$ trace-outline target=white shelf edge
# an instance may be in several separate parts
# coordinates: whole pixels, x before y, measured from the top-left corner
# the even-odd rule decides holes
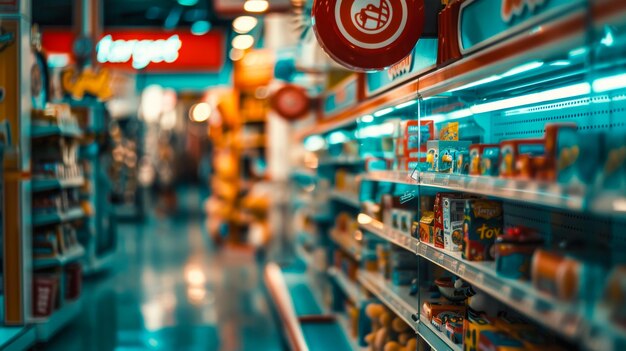
[[[341,289],[356,306],[363,300],[362,292],[361,294],[359,287],[356,283],[352,281],[340,270],[335,267],[328,267],[328,274],[334,279],[337,284]]]
[[[359,198],[357,194],[353,194],[349,192],[337,190],[338,189],[334,189],[330,191],[330,198],[348,205],[359,208],[360,206],[360,202]]]
[[[414,331],[418,332],[418,323],[413,320],[413,315],[417,314],[419,310],[418,306],[413,306],[401,296],[399,292],[395,291],[390,288],[391,284],[383,279],[381,275],[361,270],[358,271],[358,280],[363,286],[366,289],[374,295],[398,316],[406,322]],[[395,287],[398,289],[408,289],[408,287]],[[418,304],[418,299],[415,297],[415,303]]]
[[[411,252],[416,253],[419,245],[419,240],[403,232],[391,228],[385,227],[383,223],[372,218],[364,214],[359,214],[360,222],[360,228],[381,238],[382,238]]]

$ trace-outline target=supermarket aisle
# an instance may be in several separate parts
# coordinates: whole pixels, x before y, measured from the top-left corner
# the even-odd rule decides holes
[[[250,253],[230,250],[218,252],[213,249],[202,226],[202,219],[197,211],[200,200],[196,192],[182,193],[180,203],[184,206],[174,218],[160,219],[151,218],[145,225],[124,225],[119,229],[120,240],[118,260],[111,273],[88,281],[84,287],[82,315],[47,345],[43,345],[38,349],[58,351],[151,350],[281,350],[278,332],[260,288],[260,278]]]

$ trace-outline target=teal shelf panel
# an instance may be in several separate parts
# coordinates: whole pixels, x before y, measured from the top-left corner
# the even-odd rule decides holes
[[[46,268],[63,266],[69,263],[74,262],[80,259],[84,256],[85,252],[84,248],[80,245],[76,245],[63,255],[53,257],[41,258],[33,258],[33,267],[36,269],[41,269]]]
[[[32,192],[38,192],[59,189],[66,189],[79,187],[83,185],[85,181],[83,177],[75,177],[77,178],[63,179],[34,179],[32,183]]]
[[[79,138],[83,136],[82,130],[76,125],[68,125],[64,124],[58,125],[43,125],[33,124],[31,130],[31,136],[34,138],[39,138],[53,136],[58,135],[58,136]]]
[[[52,213],[40,214],[33,216],[33,227],[41,226],[53,224],[58,223],[62,223],[79,219],[84,217],[86,215],[81,208],[77,208],[75,209],[71,209],[64,213]]]

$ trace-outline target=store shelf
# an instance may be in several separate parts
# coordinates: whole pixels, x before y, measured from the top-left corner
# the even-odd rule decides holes
[[[333,278],[339,287],[354,304],[357,305],[363,300],[363,296],[357,283],[349,279],[345,274],[345,273],[335,267],[330,267],[328,270],[328,275]]]
[[[341,156],[339,157],[331,157],[319,159],[318,163],[320,166],[341,165],[359,165],[364,163],[365,161],[364,159],[357,156]]]
[[[425,317],[420,317],[420,322],[418,326],[418,333],[434,350],[441,351],[462,351],[462,344],[454,344],[444,333],[437,330],[435,328]]]
[[[85,181],[84,177],[74,177],[76,178],[62,179],[33,179],[32,184],[32,192],[38,192],[59,189],[66,189],[79,187],[83,185]]]
[[[351,256],[354,260],[359,261],[361,260],[361,247],[358,241],[350,235],[346,233],[341,233],[336,230],[331,230],[330,237],[332,241],[336,244],[347,254]]]
[[[33,267],[36,269],[41,269],[46,268],[63,266],[69,263],[71,263],[80,259],[84,256],[85,252],[84,248],[81,245],[77,244],[66,252],[65,254],[59,256],[42,258],[33,258]]]
[[[362,270],[358,271],[358,280],[363,286],[380,300],[384,304],[416,331],[418,330],[418,325],[413,318],[418,312],[418,299],[409,294],[410,287],[400,286],[395,286],[378,274]]]
[[[423,186],[455,191],[465,192],[488,196],[509,200],[576,211],[581,211],[585,209],[586,188],[582,186],[565,186],[554,183],[541,182],[534,180],[521,180],[500,178],[496,177],[474,176],[428,172],[421,172],[419,184]]]
[[[298,257],[302,260],[307,267],[308,268],[313,268],[315,265],[315,261],[312,253],[308,252],[304,247],[302,244],[296,244],[295,247],[296,253]]]
[[[31,326],[21,326],[17,327],[5,326],[0,326],[0,350],[7,351],[16,351],[29,350],[37,341],[36,329]]]
[[[315,170],[308,168],[296,168],[291,172],[292,177],[314,178],[317,178],[317,174],[316,174]]]
[[[345,334],[349,341],[353,351],[366,351],[370,349],[368,348],[359,346],[357,339],[352,336],[351,330],[351,326],[349,318],[343,313],[335,313],[335,318]]]
[[[49,125],[33,124],[31,128],[31,136],[34,138],[38,138],[52,136],[56,135],[66,137],[71,137],[78,138],[83,135],[82,131],[78,125],[72,124]]]
[[[64,213],[54,213],[38,214],[33,216],[33,226],[41,226],[53,224],[66,222],[76,220],[84,217],[85,215],[82,209],[78,208],[69,210]]]
[[[109,269],[113,265],[116,254],[116,250],[111,250],[111,251],[86,261],[83,265],[83,275],[92,275],[103,271]]]
[[[350,192],[333,189],[330,193],[330,198],[343,203],[353,207],[360,208],[360,202],[358,194],[354,194]]]
[[[401,184],[414,185],[419,185],[418,181],[419,177],[417,173],[405,171],[373,171],[362,174],[362,178],[363,180]]]
[[[40,342],[45,342],[49,340],[62,329],[78,316],[81,310],[82,304],[82,299],[77,300],[65,303],[59,310],[54,311],[51,316],[44,318],[35,318],[32,322],[36,324],[36,328],[37,340]]]
[[[405,233],[385,226],[382,222],[376,220],[371,217],[364,214],[360,214],[359,217],[360,228],[363,230],[376,235],[390,242],[414,253],[416,252],[419,245],[419,240]]]
[[[435,248],[429,245],[421,243],[418,247],[418,254],[439,266],[460,277],[505,304],[517,310],[524,315],[532,319],[537,323],[556,332],[562,337],[573,342],[580,338],[585,327],[585,321],[577,306],[562,302],[535,289],[530,283],[501,277],[495,272],[495,262],[470,262],[462,259],[460,253],[454,253]]]

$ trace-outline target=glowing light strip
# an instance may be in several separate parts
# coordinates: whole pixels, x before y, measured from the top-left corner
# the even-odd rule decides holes
[[[374,113],[374,117],[380,117],[388,114],[394,111],[395,109],[394,107],[390,107],[376,112]]]

